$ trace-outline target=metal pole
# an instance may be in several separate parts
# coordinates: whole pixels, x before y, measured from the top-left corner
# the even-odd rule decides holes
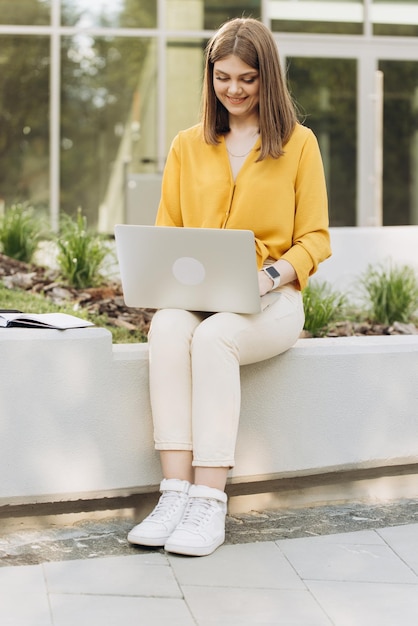
[[[383,71],[377,70],[375,73],[375,126],[374,165],[374,202],[373,221],[372,226],[383,226],[383,113],[384,91],[383,85],[384,81]]]
[[[157,5],[158,36],[157,61],[158,74],[157,83],[157,158],[158,160],[157,171],[160,172],[164,171],[166,148],[166,94],[167,90],[166,85],[167,76],[166,49],[166,37],[162,34],[166,26],[166,9],[165,0],[158,0]]]
[[[59,0],[53,0],[51,7],[51,22],[52,28],[50,46],[50,118],[49,126],[50,162],[49,168],[50,176],[50,217],[51,227],[54,232],[58,232],[59,226],[60,196],[60,80],[61,82],[60,73],[61,72],[60,63],[61,56],[60,49],[60,36],[59,32],[60,22],[60,4]]]

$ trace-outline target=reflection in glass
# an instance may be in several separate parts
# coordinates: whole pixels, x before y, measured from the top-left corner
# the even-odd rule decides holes
[[[210,30],[216,30],[222,24],[229,19],[239,17],[251,17],[257,19],[261,17],[261,0],[204,0],[204,28]]]
[[[363,30],[364,13],[363,0],[346,0],[342,2],[338,0],[297,0],[270,0],[267,4],[268,15],[271,20],[271,27],[274,32],[295,32],[349,34],[361,34]]]
[[[50,23],[50,10],[51,0],[1,0],[0,5],[0,23],[12,25],[46,25]]]
[[[49,39],[45,37],[4,36],[0,38],[0,163],[0,204],[8,206],[16,202],[27,202],[39,208],[47,209],[49,204],[49,48]]]
[[[304,124],[312,129],[319,141],[327,180],[330,210],[330,222],[332,226],[355,226],[356,202],[356,153],[357,149],[356,128],[357,124],[356,101],[356,60],[345,59],[290,58],[288,71],[291,93],[297,104]]]
[[[156,0],[105,0],[61,0],[61,17],[63,25],[70,26],[76,26],[80,28],[101,27],[142,28],[155,28],[157,21],[157,4]]]
[[[261,18],[261,0],[165,0],[165,28],[172,30],[196,30],[203,29],[212,30],[217,30],[222,23],[232,18],[245,16],[257,18]]]
[[[204,51],[207,42],[202,40],[192,40],[184,41],[170,40],[167,44],[166,56],[167,62],[167,99],[166,114],[167,126],[166,145],[167,151],[175,135],[181,130],[189,127],[197,123],[199,119],[200,100],[204,65]],[[183,68],[187,68],[186,73]]]
[[[405,36],[418,36],[418,4],[417,0],[373,0],[371,15],[373,26],[373,34],[378,35]]]
[[[61,209],[72,215],[80,205],[92,224],[97,220],[99,209],[110,212],[121,211],[120,204],[123,200],[124,178],[124,163],[132,158],[138,171],[155,171],[157,159],[156,138],[156,56],[155,43],[151,39],[98,38],[94,39],[86,34],[62,38],[61,165]]]
[[[384,125],[383,206],[383,217],[384,225],[399,225],[418,224],[418,63],[413,61],[381,61],[378,66],[384,75]]]

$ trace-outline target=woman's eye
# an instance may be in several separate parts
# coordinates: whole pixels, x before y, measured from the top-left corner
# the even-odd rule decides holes
[[[247,84],[251,84],[255,82],[256,81],[256,77],[251,77],[253,78],[243,78],[241,79],[243,83]],[[221,76],[215,76],[215,79],[221,82],[227,82],[229,79],[229,77]]]

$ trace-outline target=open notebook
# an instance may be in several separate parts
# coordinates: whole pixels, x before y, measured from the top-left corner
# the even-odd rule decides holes
[[[0,311],[0,327],[14,327],[37,328],[65,330],[67,329],[88,327],[94,325],[93,323],[71,315],[62,313],[28,314],[14,311],[12,312]]]

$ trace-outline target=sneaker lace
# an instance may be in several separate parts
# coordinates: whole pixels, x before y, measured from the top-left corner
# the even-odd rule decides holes
[[[217,505],[216,501],[205,498],[191,498],[188,503],[181,522],[181,526],[196,528],[200,526],[204,522],[211,517],[211,516],[216,509]]]
[[[148,519],[163,521],[170,518],[173,509],[177,508],[182,500],[181,493],[174,491],[169,491],[163,492],[156,506],[149,516]]]

